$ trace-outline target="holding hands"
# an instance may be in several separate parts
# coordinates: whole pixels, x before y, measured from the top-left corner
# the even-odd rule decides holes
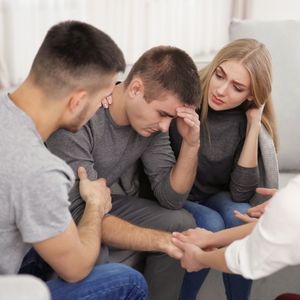
[[[182,242],[189,243],[193,244],[203,249],[210,247],[210,237],[211,239],[213,233],[211,231],[205,230],[207,229],[196,227],[198,228],[188,229],[188,230],[181,233],[177,232],[173,232],[172,234],[173,238],[181,240]]]
[[[180,260],[181,264],[181,266],[189,272],[191,272],[198,271],[207,267],[205,264],[203,259],[201,259],[201,255],[205,252],[203,250],[194,244],[186,242],[183,242],[181,239],[182,236],[178,236],[175,238],[174,236],[172,239],[173,242],[182,252],[183,253]]]
[[[172,236],[172,242],[183,252],[180,259],[181,263],[181,266],[189,272],[198,271],[202,269],[207,267],[201,258],[204,252],[202,249],[208,250],[212,250],[210,247],[210,238],[212,237],[213,233],[205,229],[201,228],[196,228],[194,229],[190,229],[186,231],[181,233],[177,232],[173,232]]]

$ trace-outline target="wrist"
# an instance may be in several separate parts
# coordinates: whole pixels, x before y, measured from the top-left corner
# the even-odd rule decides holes
[[[205,247],[202,248],[206,249],[215,248],[219,246],[218,243],[218,232],[214,233],[215,232],[211,232],[207,234],[205,238],[203,238],[205,246]]]
[[[261,125],[261,120],[251,120],[253,121],[249,121],[248,124],[248,128],[251,129],[260,129]]]
[[[93,199],[91,196],[86,203],[86,208],[88,208],[95,211],[99,214],[100,218],[102,219],[105,214],[105,210],[103,205],[102,204],[98,199]]]
[[[251,122],[253,123],[248,123],[247,129],[246,131],[248,136],[250,134],[248,133],[254,134],[258,136],[261,128],[261,122]]]
[[[172,242],[171,239],[171,233],[163,232],[158,232],[158,234],[155,240],[154,245],[154,251],[156,251],[166,253],[168,252],[168,248]]]
[[[185,147],[189,149],[190,150],[194,151],[198,151],[200,147],[200,139],[197,140],[192,142],[189,142],[183,139],[182,142],[182,146],[180,147]]]

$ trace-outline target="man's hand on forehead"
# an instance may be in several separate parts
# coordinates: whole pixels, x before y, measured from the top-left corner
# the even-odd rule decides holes
[[[199,115],[197,114],[195,110],[195,106],[191,105],[184,105],[184,106],[176,108],[177,116],[178,117],[183,119],[187,124],[188,125],[192,127],[197,126],[195,127],[200,127]]]

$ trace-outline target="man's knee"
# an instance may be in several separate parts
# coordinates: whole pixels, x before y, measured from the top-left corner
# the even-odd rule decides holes
[[[180,232],[191,228],[195,228],[197,226],[195,221],[192,215],[184,209],[179,209],[181,210],[170,210],[169,212],[162,221],[164,224],[164,229],[171,232],[175,231],[179,231]]]
[[[108,283],[113,278],[114,282],[119,281],[117,286],[122,286],[127,287],[133,290],[135,295],[139,295],[141,296],[133,299],[147,299],[148,287],[146,281],[144,277],[141,273],[134,269],[124,264],[116,263],[108,263],[110,264],[99,265],[95,267],[93,272],[94,280],[98,280],[101,282],[107,280]],[[129,289],[127,293],[130,293]]]
[[[139,294],[141,298],[135,298],[138,299],[146,299],[147,297],[148,291],[148,287],[146,281],[144,277],[141,273],[134,269],[128,266],[124,265],[118,265],[119,272],[128,278],[128,286],[130,283],[135,290],[135,294]]]

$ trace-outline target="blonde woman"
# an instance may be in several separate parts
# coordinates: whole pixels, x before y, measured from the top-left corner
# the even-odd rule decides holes
[[[225,46],[207,67],[200,71],[200,79],[203,91],[202,100],[199,111],[201,123],[201,143],[199,153],[197,175],[185,207],[194,217],[198,226],[214,232],[239,225],[241,221],[234,216],[234,211],[245,213],[251,206],[263,200],[256,195],[255,191],[258,186],[277,188],[278,182],[278,171],[276,155],[277,137],[271,95],[272,76],[270,55],[264,45],[253,39],[239,39]],[[223,278],[226,291],[227,299],[240,300],[249,298],[252,282],[237,275],[224,274]],[[181,295],[182,300],[194,300],[208,272],[208,268],[199,272],[186,274],[183,285]],[[171,142],[176,155],[178,155],[181,141],[174,121],[170,129]]]

